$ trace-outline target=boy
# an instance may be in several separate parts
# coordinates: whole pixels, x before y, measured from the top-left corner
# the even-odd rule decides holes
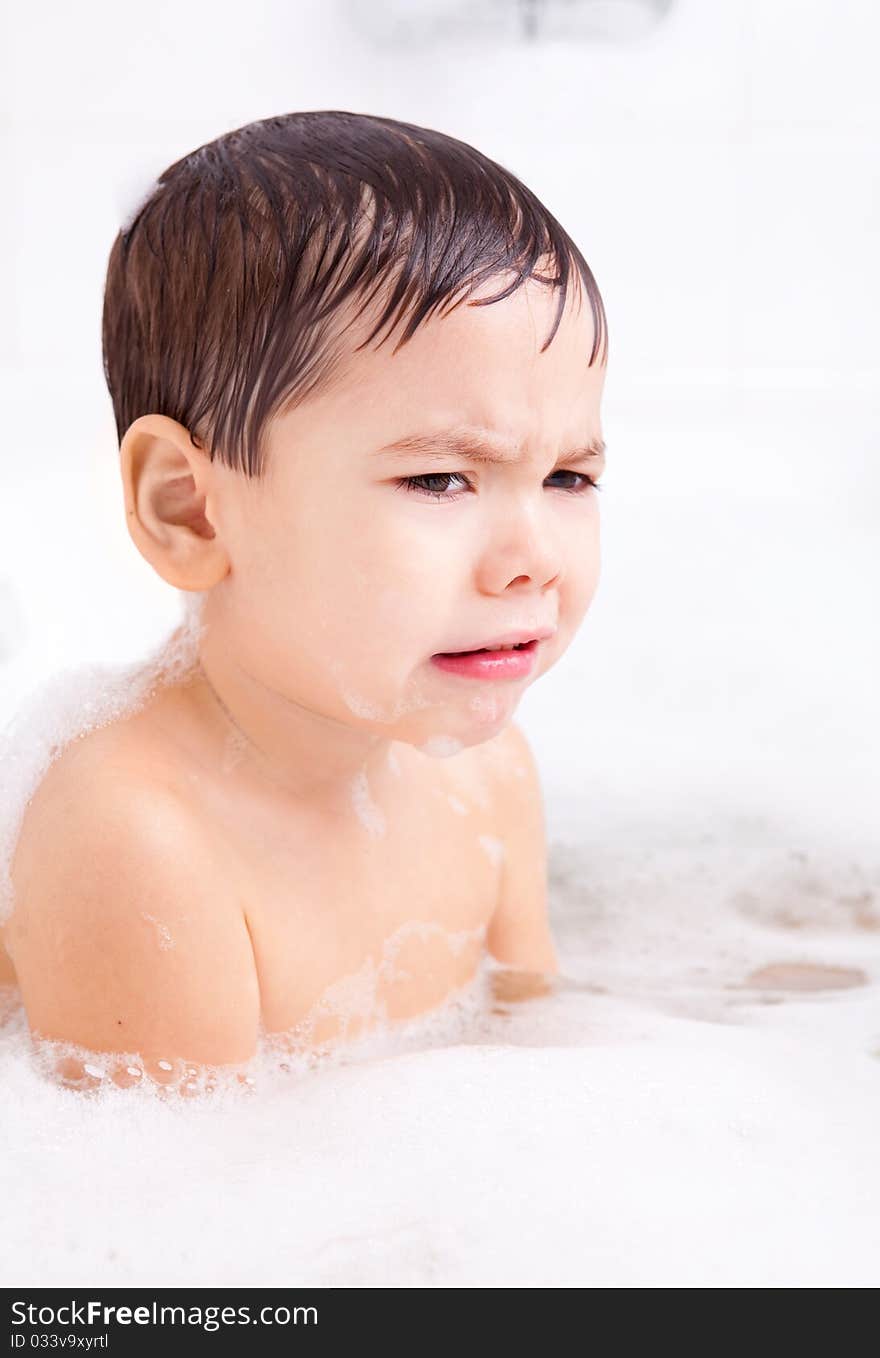
[[[30,801],[12,862],[14,909],[4,931],[32,1033],[105,1053],[136,1053],[154,1080],[174,1083],[193,1065],[237,1065],[253,1056],[261,1031],[320,1042],[432,1009],[476,974],[483,948],[515,972],[552,973],[558,968],[547,919],[544,827],[536,766],[513,716],[522,692],[564,652],[590,604],[599,578],[600,400],[608,352],[604,310],[589,267],[561,227],[517,179],[474,149],[439,133],[387,119],[332,111],[293,114],[247,125],[169,167],[112,248],[104,297],[104,367],[117,421],[127,524],[136,547],[166,582],[204,596],[196,662],[185,680],[166,684],[138,711],[66,746]],[[141,1077],[138,1062],[122,1061],[113,1078],[123,1084]]]

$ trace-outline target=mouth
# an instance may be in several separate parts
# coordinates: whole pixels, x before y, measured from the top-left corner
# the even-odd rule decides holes
[[[433,664],[444,671],[466,677],[481,679],[515,679],[525,677],[530,673],[540,642],[539,638],[528,641],[499,646],[478,648],[473,650],[435,654],[430,658]]]

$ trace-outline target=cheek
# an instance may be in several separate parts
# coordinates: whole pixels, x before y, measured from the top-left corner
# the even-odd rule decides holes
[[[335,592],[339,611],[363,632],[367,627],[386,655],[405,650],[410,642],[420,647],[426,635],[430,635],[451,579],[445,555],[438,558],[438,541],[400,507],[388,508],[381,496],[370,502],[370,511],[351,534],[327,572],[343,583]]]
[[[565,580],[570,590],[582,607],[587,607],[595,592],[599,579],[601,564],[600,524],[597,507],[592,506],[585,525],[582,521],[571,534],[567,543]]]
[[[601,570],[601,558],[598,520],[591,519],[586,526],[582,522],[577,533],[573,533],[566,543],[564,553],[564,567],[559,590],[559,616],[561,628],[570,639],[586,615],[597,592]]]
[[[414,663],[430,650],[442,601],[436,596],[450,572],[438,568],[425,535],[401,513],[385,512],[372,496],[356,515],[347,503],[284,523],[281,515],[264,528],[239,573],[237,611],[259,619],[265,646],[274,652],[276,667],[294,657],[298,674],[312,682],[323,680],[365,708],[362,715],[389,690],[407,681]]]

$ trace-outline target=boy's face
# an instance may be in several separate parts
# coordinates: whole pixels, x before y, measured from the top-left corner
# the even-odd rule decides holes
[[[594,333],[590,308],[570,298],[551,347],[539,354],[554,319],[559,294],[529,282],[504,301],[431,317],[395,355],[392,340],[350,356],[326,393],[273,422],[269,430],[264,479],[248,482],[223,468],[212,508],[230,560],[230,572],[211,594],[211,617],[220,622],[232,660],[270,690],[317,714],[414,744],[429,754],[444,755],[491,738],[510,720],[526,687],[552,666],[566,649],[591,603],[600,576],[598,494],[586,481],[602,471],[602,458],[575,461],[564,454],[601,438],[600,403],[605,368],[587,366]],[[431,661],[434,654],[476,648],[518,628],[528,635],[550,629],[556,634],[539,643],[529,674],[518,678],[475,678],[447,672]],[[436,435],[466,426],[511,442],[517,462],[471,464],[459,451],[437,456],[379,451],[406,435]],[[407,477],[429,477],[421,490],[400,484]],[[364,319],[352,331],[354,345],[369,333]],[[495,278],[479,295],[488,296],[503,285]]]

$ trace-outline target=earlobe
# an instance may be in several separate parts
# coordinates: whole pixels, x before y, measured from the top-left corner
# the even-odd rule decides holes
[[[230,560],[208,512],[212,466],[206,454],[194,444],[186,427],[164,415],[140,416],[127,430],[120,447],[120,465],[128,530],[137,548],[162,578],[179,589],[201,591],[211,588],[229,573]]]

